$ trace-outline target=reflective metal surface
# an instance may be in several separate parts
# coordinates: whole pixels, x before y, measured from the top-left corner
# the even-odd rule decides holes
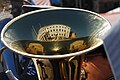
[[[29,56],[32,57],[41,57],[48,58],[47,55],[35,55],[29,54],[25,52],[22,52],[11,47],[11,43],[15,41],[24,40],[38,40],[37,37],[38,34],[41,27],[47,26],[49,25],[60,24],[68,26],[71,28],[71,32],[74,32],[77,36],[77,38],[85,37],[89,36],[89,40],[87,41],[93,41],[93,38],[100,38],[100,40],[110,27],[110,25],[104,18],[97,14],[89,11],[77,9],[57,8],[59,9],[51,9],[39,10],[24,14],[20,16],[19,16],[8,23],[2,31],[1,38],[4,44],[8,47],[14,51],[23,55]],[[103,42],[99,41],[92,47],[97,47],[102,44],[102,43]],[[81,50],[80,52],[75,54],[76,53],[69,54],[72,56],[77,54],[78,55],[82,53],[83,53]],[[21,44],[22,43],[18,43],[22,50],[23,46],[20,46]],[[57,55],[56,57],[61,57],[61,55]],[[84,52],[85,52],[89,51],[88,50],[84,50]],[[54,58],[50,56],[49,56],[49,58]],[[67,54],[66,57],[68,56]],[[65,38],[64,40],[66,40]]]
[[[4,28],[2,31],[1,35],[1,39],[5,46],[17,53],[25,56],[32,57],[33,60],[36,67],[39,79],[46,80],[59,80],[57,79],[64,80],[80,80],[81,63],[83,59],[82,58],[84,55],[84,53],[88,53],[89,51],[93,50],[103,44],[102,39],[106,32],[109,30],[110,26],[109,22],[106,20],[101,16],[95,13],[86,10],[69,8],[55,8],[53,9],[37,10],[32,12],[26,13],[17,17],[9,22]]]

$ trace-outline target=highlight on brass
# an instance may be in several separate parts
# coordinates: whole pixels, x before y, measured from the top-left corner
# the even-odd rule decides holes
[[[42,45],[40,44],[34,43],[30,43],[26,49],[26,52],[33,54],[37,54],[38,52],[42,52],[43,54],[44,50],[44,49]]]

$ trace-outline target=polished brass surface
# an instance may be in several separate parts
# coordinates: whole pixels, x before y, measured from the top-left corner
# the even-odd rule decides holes
[[[79,80],[80,78],[81,69],[81,65],[83,60],[83,56],[87,53],[92,51],[97,48],[103,44],[102,39],[106,32],[110,29],[110,25],[108,21],[98,14],[96,13],[85,10],[80,9],[64,8],[56,8],[52,9],[38,10],[32,12],[26,13],[17,17],[9,22],[4,28],[1,33],[1,39],[5,46],[7,47],[16,53],[21,54],[21,55],[31,57],[34,62],[37,72],[39,80]]]
[[[59,55],[66,54],[70,53],[68,54],[75,52],[81,51],[90,47],[94,45],[92,44],[95,44],[96,43],[97,45],[97,38],[95,43],[95,41],[88,42],[89,37],[84,37],[82,38],[78,38],[65,40],[55,41],[35,41],[25,40],[15,41],[11,43],[11,47],[15,49],[20,51],[30,53],[28,54],[33,54],[38,55],[36,54],[41,55]]]
[[[36,66],[38,70],[37,70],[40,75],[40,79],[43,80],[78,80],[80,79],[80,75],[81,65],[82,61],[81,56],[74,56],[76,57],[72,57],[60,59],[36,59]]]

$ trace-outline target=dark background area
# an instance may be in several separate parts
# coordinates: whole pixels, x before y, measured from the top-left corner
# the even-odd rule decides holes
[[[79,8],[88,10],[93,11],[99,13],[104,13],[115,8],[120,7],[120,0],[49,0],[51,1],[51,5],[56,6],[62,7],[66,7]],[[22,0],[0,0],[0,13],[5,5],[6,6],[9,7],[7,9],[11,8],[9,5],[12,5],[12,14],[15,16],[18,16],[20,13],[21,12]]]

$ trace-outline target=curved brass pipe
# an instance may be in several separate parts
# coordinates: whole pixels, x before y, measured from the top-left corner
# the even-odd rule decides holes
[[[2,62],[2,54],[3,52],[6,48],[4,45],[0,50],[0,62]]]

